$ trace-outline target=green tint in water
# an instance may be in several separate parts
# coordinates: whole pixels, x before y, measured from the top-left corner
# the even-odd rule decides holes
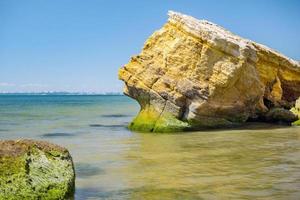
[[[270,125],[252,125],[240,130],[220,130],[196,132],[179,134],[144,134],[131,132],[125,128],[138,111],[138,105],[125,96],[27,96],[6,97],[0,96],[0,135],[2,139],[24,137],[48,140],[68,148],[73,157],[77,174],[76,179],[76,199],[239,199],[299,199],[300,193],[300,127],[282,127]]]

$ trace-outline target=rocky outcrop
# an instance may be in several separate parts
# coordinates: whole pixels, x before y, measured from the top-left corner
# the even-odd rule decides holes
[[[276,116],[275,121],[282,120],[282,116],[288,116],[287,123],[296,118],[290,111],[300,94],[300,64],[265,46],[240,37],[213,23],[170,11],[168,21],[161,29],[157,31],[147,40],[141,53],[131,58],[130,62],[119,70],[119,78],[125,82],[124,93],[138,101],[141,107],[140,113],[128,127],[134,130],[160,132],[193,129],[230,126],[250,120],[265,120],[272,121],[272,116]],[[273,108],[282,108],[278,110]]]
[[[72,199],[75,185],[75,177],[72,159],[68,151],[64,148],[46,142],[29,140],[11,140],[7,141],[0,141],[0,199],[20,200],[21,199],[49,199],[53,200],[60,199]]]

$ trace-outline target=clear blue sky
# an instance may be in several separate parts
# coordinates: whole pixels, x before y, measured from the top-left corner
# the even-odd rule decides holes
[[[172,0],[130,1],[94,0],[0,0],[0,92],[57,91],[76,91],[97,92],[122,91],[122,82],[117,79],[117,69],[127,63],[131,55],[138,54],[144,42],[153,32],[161,27],[167,20],[167,10],[173,10],[188,14],[200,19],[206,19],[222,26],[239,35],[267,45],[295,59],[300,61],[300,0],[251,0],[246,1],[236,0],[210,0],[206,1]]]

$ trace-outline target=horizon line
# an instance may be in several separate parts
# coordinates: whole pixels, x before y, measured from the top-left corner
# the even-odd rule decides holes
[[[0,92],[0,95],[18,95],[22,94],[27,95],[124,95],[123,92],[74,92],[56,91],[52,91],[48,92]]]

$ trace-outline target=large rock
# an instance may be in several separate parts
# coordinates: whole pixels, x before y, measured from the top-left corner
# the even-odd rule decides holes
[[[129,126],[133,130],[161,132],[168,131],[177,131],[189,129],[199,129],[203,127],[221,127],[234,125],[249,120],[264,119],[269,110],[273,108],[283,108],[288,111],[294,104],[296,99],[300,96],[300,64],[267,47],[235,35],[221,27],[208,21],[198,20],[189,16],[170,11],[168,21],[161,29],[157,31],[147,40],[141,53],[131,58],[130,62],[119,70],[119,78],[125,82],[124,93],[138,101],[142,110]],[[288,116],[293,113],[284,113]]]
[[[0,199],[18,200],[23,199],[49,199],[53,200],[60,199],[72,199],[74,190],[75,178],[74,169],[72,159],[68,151],[64,148],[46,142],[29,140],[10,140],[8,141],[0,141]]]

